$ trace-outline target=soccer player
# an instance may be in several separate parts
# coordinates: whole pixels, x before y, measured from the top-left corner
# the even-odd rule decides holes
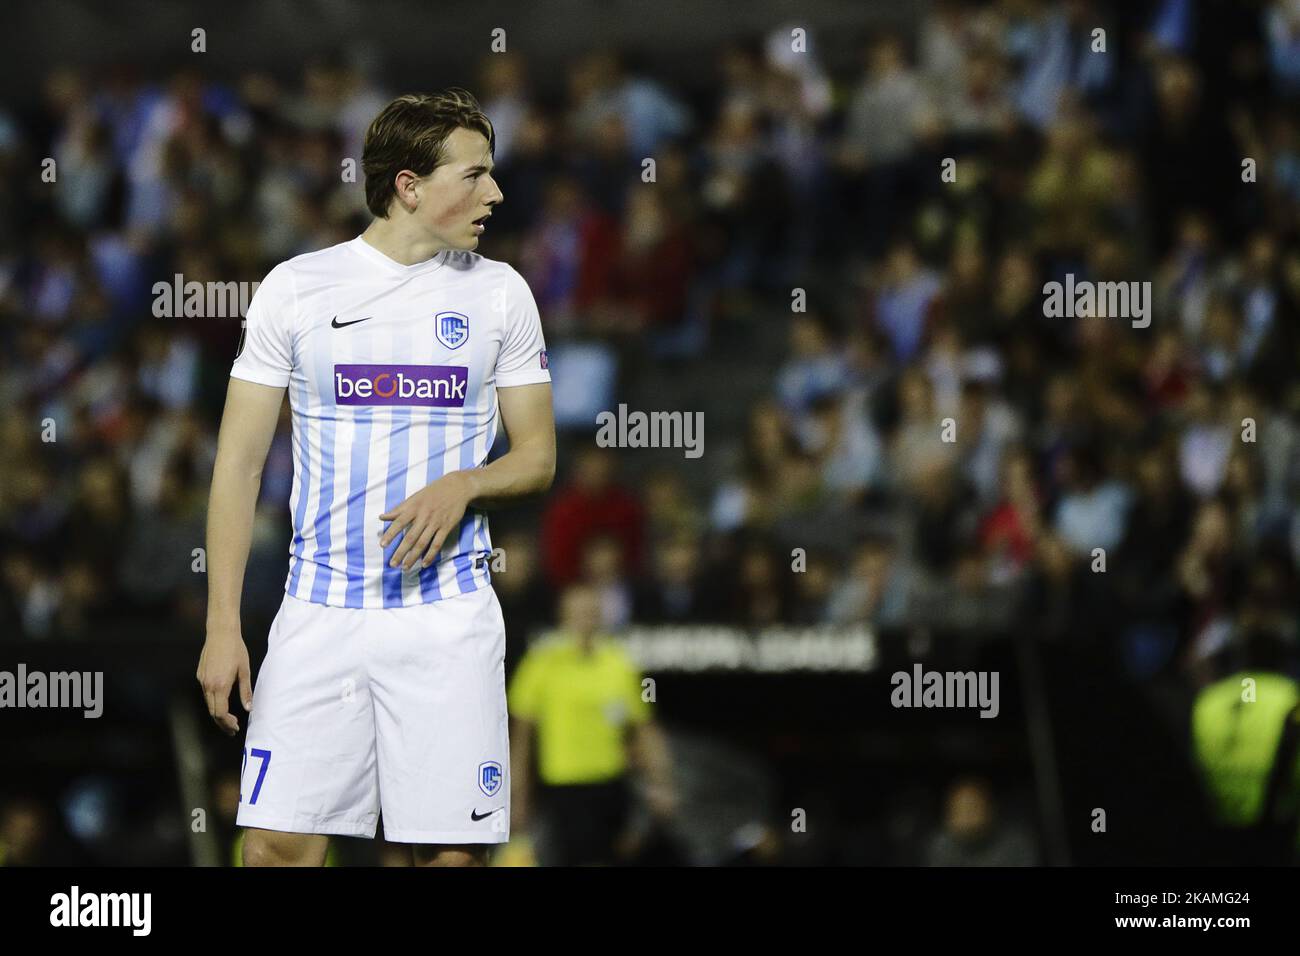
[[[405,95],[388,104],[368,128],[363,155],[367,207],[375,217],[362,236],[276,265],[256,291],[231,374],[211,489],[207,534],[209,589],[207,634],[197,673],[213,720],[230,736],[241,728],[228,703],[234,684],[249,716],[237,823],[245,829],[244,865],[321,865],[332,834],[374,837],[381,809],[386,839],[412,845],[415,864],[482,865],[489,845],[508,840],[510,792],[502,612],[489,580],[490,538],[484,508],[546,491],[555,471],[555,433],[545,346],[535,299],[516,269],[473,252],[502,193],[493,178],[494,130],[472,95],[455,87],[434,95]],[[284,600],[273,623],[253,702],[248,654],[240,626],[240,598],[261,474],[286,388],[290,396],[295,470],[290,506],[293,530]],[[509,452],[485,466],[499,420],[509,440]]]

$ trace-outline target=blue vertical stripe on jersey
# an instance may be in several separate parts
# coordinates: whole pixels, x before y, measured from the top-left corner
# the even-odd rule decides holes
[[[431,484],[442,476],[447,413],[441,410],[431,410],[427,426],[429,430],[427,463],[426,468],[426,485]],[[440,600],[442,596],[438,578],[440,562],[436,560],[420,571],[420,586],[422,599],[425,603]]]
[[[334,386],[332,373],[333,341],[325,338],[314,343],[314,353],[320,434],[319,445],[320,460],[318,480],[318,506],[312,534],[315,545],[313,559],[316,565],[309,599],[316,603],[327,603],[333,571],[330,565],[332,540],[332,514],[338,414],[334,396]]]
[[[354,430],[346,505],[346,589],[344,607],[363,608],[365,596],[365,532],[364,523],[368,481],[368,469],[370,450],[370,438],[373,425],[374,408],[362,406],[354,410]]]
[[[399,505],[406,497],[406,476],[408,464],[411,419],[409,410],[392,410],[393,417],[401,416],[400,420],[394,422],[390,430],[385,503],[385,513]],[[392,542],[383,555],[382,582],[383,607],[401,607],[403,602],[402,584],[405,571],[400,567],[391,569],[389,562],[405,537],[405,531],[400,537]]]
[[[330,568],[331,532],[330,520],[334,494],[334,457],[336,438],[336,421],[331,417],[321,417],[321,444],[320,491],[317,513],[314,524],[314,535],[316,546],[313,558],[316,565],[310,600],[316,603],[326,603],[330,586],[332,572]]]
[[[462,594],[476,590],[479,585],[475,582],[472,564],[472,551],[474,543],[475,511],[469,511],[462,519],[458,531],[457,553],[454,558],[458,588]],[[467,426],[462,436],[459,459],[460,470],[465,470],[477,466],[474,457],[474,435]],[[466,407],[470,405],[467,398]]]
[[[457,552],[454,558],[457,584],[461,594],[468,593],[477,589],[478,585],[475,580],[472,564],[472,553],[475,522],[473,512],[463,517],[458,527]]]
[[[489,532],[489,520],[486,512],[479,512],[476,517],[476,538],[479,550],[491,554],[491,544]],[[492,415],[489,421],[484,464],[490,455],[496,439],[498,411],[494,394],[492,408]],[[483,584],[491,585],[490,561],[485,561],[481,576]]]
[[[456,585],[462,595],[478,589],[478,581],[474,580],[473,556],[474,540],[474,517],[477,511],[468,511],[460,522],[456,544]],[[460,471],[479,466],[474,457],[474,437],[473,426],[476,422],[478,406],[478,386],[471,367],[469,371],[469,394],[465,395],[465,425],[460,434]]]

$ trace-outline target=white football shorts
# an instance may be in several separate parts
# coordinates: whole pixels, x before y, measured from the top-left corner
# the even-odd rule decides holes
[[[505,631],[502,610],[491,585],[423,605],[379,609],[343,608],[307,602],[286,594],[269,634],[267,654],[256,680],[243,757],[237,825],[279,831],[374,837],[381,808],[386,838],[395,842],[429,844],[485,844],[506,842],[509,832],[509,746],[504,674]]]

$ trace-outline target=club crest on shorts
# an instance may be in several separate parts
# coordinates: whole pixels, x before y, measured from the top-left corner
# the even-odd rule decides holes
[[[503,777],[503,772],[500,764],[495,761],[487,761],[480,764],[478,770],[478,784],[482,792],[489,797],[494,796],[501,788]]]
[[[469,337],[468,317],[462,314],[450,311],[437,313],[435,317],[435,326],[436,336],[439,342],[449,349],[455,349],[462,345]]]

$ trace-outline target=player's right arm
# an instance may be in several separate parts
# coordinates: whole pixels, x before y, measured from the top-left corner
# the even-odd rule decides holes
[[[197,673],[211,717],[230,736],[239,732],[239,720],[229,712],[229,693],[237,680],[244,711],[251,711],[252,697],[249,658],[240,623],[241,594],[263,469],[274,434],[286,389],[231,377],[219,437],[210,495],[206,537],[208,586],[207,633]]]
[[[244,329],[232,369],[221,427],[210,495],[206,542],[209,591],[206,638],[197,673],[212,718],[227,735],[237,734],[240,722],[229,711],[229,692],[237,680],[244,709],[251,712],[252,698],[249,660],[240,625],[240,599],[263,469],[295,362],[294,333],[297,299],[290,263],[280,263],[260,283],[248,307]]]

